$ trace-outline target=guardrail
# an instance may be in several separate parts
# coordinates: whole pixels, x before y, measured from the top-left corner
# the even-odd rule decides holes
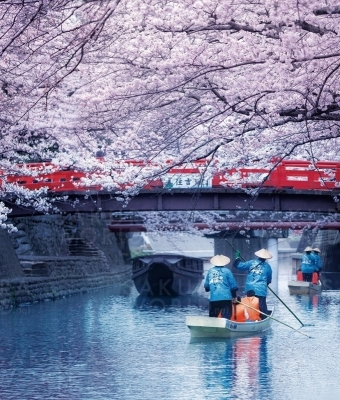
[[[290,160],[285,160],[272,169],[247,167],[230,169],[222,169],[212,174],[207,172],[207,160],[202,160],[171,168],[160,176],[156,178],[151,178],[140,188],[148,190],[157,188],[170,189],[221,188],[254,188],[259,187],[279,189],[312,190],[327,190],[340,189],[340,162],[330,162],[322,161],[312,164],[308,161]],[[59,169],[50,163],[31,163],[22,165],[23,174],[6,174],[2,172],[0,182],[17,185],[32,190],[39,189],[45,186],[49,191],[57,192],[101,190],[100,177],[97,173],[87,173],[69,168],[65,169]],[[135,178],[138,178],[138,170],[142,171],[148,168],[150,164],[140,161],[128,160],[121,163],[121,167],[111,174],[107,173],[102,175],[111,182],[113,190],[118,190],[134,186],[135,182],[121,183],[119,177],[123,168],[134,168]]]

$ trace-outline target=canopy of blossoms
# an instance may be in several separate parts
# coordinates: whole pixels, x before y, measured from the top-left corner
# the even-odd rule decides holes
[[[21,173],[17,166],[20,162],[50,160],[55,166],[70,167],[90,172],[96,171],[95,180],[110,189],[116,180],[133,183],[132,195],[136,193],[148,179],[166,173],[170,166],[205,158],[208,174],[221,167],[273,167],[283,159],[309,159],[313,165],[320,160],[339,161],[340,82],[339,78],[340,56],[339,26],[340,4],[333,0],[318,1],[262,0],[255,2],[242,2],[234,0],[73,0],[36,0],[25,2],[1,1],[0,6],[0,139],[2,175]],[[44,208],[44,191],[33,193],[3,183],[0,198],[10,190]],[[122,170],[121,161],[127,159],[142,160],[149,163],[147,168],[135,167]],[[98,150],[105,154],[105,162],[97,157]]]

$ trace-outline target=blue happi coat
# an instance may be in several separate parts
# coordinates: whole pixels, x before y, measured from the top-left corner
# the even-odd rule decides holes
[[[314,271],[318,271],[317,262],[317,261],[314,254],[309,253],[305,253],[302,257],[301,264],[301,269],[302,273],[313,273]]]
[[[228,268],[224,267],[215,266],[208,271],[207,275],[205,280],[204,287],[207,291],[210,291],[210,301],[232,300],[232,290],[237,290],[238,288],[236,281],[232,273]]]
[[[320,271],[322,269],[322,265],[321,256],[320,258],[319,254],[313,254],[314,257],[316,261],[316,267],[317,269],[315,270]]]
[[[248,273],[245,285],[245,292],[250,290],[254,290],[256,296],[267,296],[267,285],[271,283],[272,279],[272,270],[269,264],[264,260],[258,259],[250,260],[242,263],[240,259],[236,259],[234,263],[234,267],[240,270],[248,271]]]

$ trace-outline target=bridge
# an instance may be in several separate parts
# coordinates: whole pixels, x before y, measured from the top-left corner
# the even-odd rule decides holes
[[[51,201],[56,212],[74,213],[79,212],[92,213],[96,212],[141,211],[216,211],[224,210],[235,211],[244,210],[272,212],[276,211],[289,212],[293,211],[327,213],[339,213],[340,204],[337,200],[340,190],[330,192],[313,190],[281,190],[264,188],[259,190],[255,196],[248,194],[241,189],[234,189],[226,188],[224,189],[162,189],[142,190],[136,195],[130,199],[122,199],[121,192],[107,192],[103,190],[95,191],[72,191],[60,192],[57,197],[52,193],[47,194],[47,199]],[[2,199],[6,206],[12,209],[11,216],[30,215],[44,213],[32,206],[15,203],[15,198],[9,196]]]
[[[332,162],[319,162],[313,165],[306,161],[283,161],[271,169],[257,168],[221,169],[211,174],[209,178],[205,178],[207,160],[200,160],[189,164],[171,167],[160,177],[151,179],[131,198],[122,195],[134,186],[132,181],[122,184],[114,181],[115,177],[110,175],[105,178],[111,178],[114,189],[109,191],[96,183],[91,183],[91,174],[69,168],[61,169],[48,163],[33,163],[25,165],[22,173],[8,175],[3,172],[0,181],[5,188],[5,196],[1,199],[12,211],[10,216],[25,216],[41,214],[44,212],[21,201],[17,203],[17,196],[6,189],[6,185],[33,190],[44,188],[48,190],[46,196],[53,206],[53,212],[66,213],[84,212],[89,213],[101,212],[170,211],[237,211],[241,210],[275,212],[305,212],[327,214],[338,214],[340,207],[340,163]],[[145,168],[145,163],[134,161],[124,161],[122,166],[139,170]]]
[[[1,200],[12,210],[8,217],[40,215],[46,213],[28,202],[18,201],[18,191],[9,191],[11,187],[32,190],[47,188],[46,198],[52,205],[51,213],[107,213],[106,218],[110,219],[109,230],[116,235],[118,242],[125,243],[130,232],[142,232],[148,230],[146,223],[142,218],[135,218],[133,214],[139,214],[188,212],[198,216],[210,211],[216,215],[215,220],[210,223],[197,219],[192,221],[190,226],[196,229],[209,229],[209,236],[214,238],[214,254],[230,254],[230,243],[249,259],[258,248],[265,247],[269,248],[273,255],[272,267],[275,275],[278,269],[278,238],[287,237],[289,229],[303,230],[307,235],[308,244],[315,243],[317,234],[329,229],[338,237],[340,226],[339,210],[340,206],[340,163],[320,162],[313,165],[305,161],[283,161],[272,169],[255,168],[225,169],[216,170],[207,178],[205,160],[187,165],[171,167],[161,176],[148,180],[133,197],[128,197],[129,189],[134,187],[133,182],[115,183],[116,172],[106,178],[111,179],[113,189],[109,190],[95,182],[91,182],[91,174],[69,168],[59,169],[51,165],[31,164],[24,166],[23,173],[9,175],[3,172],[0,176],[3,195]],[[337,258],[332,256],[337,250],[338,242],[330,243],[328,239],[319,244],[324,254],[328,254],[323,271],[329,275],[329,288],[340,288],[340,277],[337,283],[338,269]],[[182,231],[189,227],[179,220],[163,224],[162,230]],[[139,169],[145,166],[143,162],[125,161],[122,167]],[[121,218],[123,214],[133,216]]]

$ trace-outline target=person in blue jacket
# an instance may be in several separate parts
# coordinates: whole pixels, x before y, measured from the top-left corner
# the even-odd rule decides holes
[[[322,270],[322,264],[321,257],[320,255],[321,251],[318,247],[312,249],[314,257],[315,257],[316,261],[317,272],[320,280],[320,274]]]
[[[312,282],[312,276],[314,271],[317,271],[317,261],[315,255],[311,253],[313,249],[309,246],[307,246],[304,251],[306,253],[302,256],[301,263],[301,270],[303,278],[303,281],[308,282]]]
[[[255,296],[259,299],[259,308],[261,312],[268,315],[270,312],[268,311],[266,299],[267,293],[267,286],[271,283],[272,279],[272,269],[270,265],[265,261],[273,257],[266,249],[262,249],[254,253],[259,258],[243,262],[240,259],[240,254],[238,250],[236,253],[236,258],[233,265],[236,269],[243,270],[248,272],[245,285],[245,292],[252,290],[255,292]],[[262,319],[266,318],[266,315],[260,314]]]
[[[208,272],[205,280],[204,287],[206,292],[210,292],[209,313],[209,317],[217,317],[220,315],[224,318],[230,319],[232,315],[232,303],[236,301],[238,287],[235,279],[231,271],[225,266],[230,263],[230,259],[226,256],[222,255],[216,255],[210,259],[210,263],[214,266]]]

